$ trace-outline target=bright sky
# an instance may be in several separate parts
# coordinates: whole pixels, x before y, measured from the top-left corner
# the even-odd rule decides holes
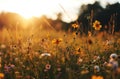
[[[56,19],[56,14],[60,12],[64,13],[63,14],[63,21],[64,21],[68,22],[73,21],[77,19],[77,15],[79,11],[80,6],[83,4],[94,3],[94,1],[100,1],[103,6],[105,6],[105,5],[107,2],[112,3],[118,2],[119,1],[120,3],[120,0],[0,0],[0,11],[14,12],[19,14],[23,16],[24,17],[29,18],[33,16],[39,16],[37,17],[44,15],[45,15],[51,18]]]

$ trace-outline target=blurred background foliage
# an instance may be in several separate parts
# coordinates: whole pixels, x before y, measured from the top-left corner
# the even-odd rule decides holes
[[[28,20],[29,19],[24,19],[23,17],[18,14],[9,12],[1,12],[0,15],[0,30],[2,30],[4,28],[8,28],[12,30],[15,30],[17,26],[17,29],[21,29],[26,28],[30,26],[32,26],[34,25],[35,28],[39,28],[38,27],[45,29],[53,29],[59,31],[61,30],[66,31],[75,31],[73,30],[75,29],[71,28],[71,24],[75,23],[77,22],[80,26],[80,30],[78,30],[78,32],[82,31],[82,33],[88,34],[86,33],[90,30],[91,32],[92,28],[91,27],[93,22],[96,20],[99,20],[101,23],[102,27],[101,31],[107,30],[106,31],[110,34],[113,27],[115,31],[116,32],[120,31],[120,4],[118,3],[111,4],[107,4],[105,8],[102,7],[99,2],[95,2],[94,4],[89,4],[85,5],[85,4],[81,6],[79,10],[80,10],[79,12],[78,19],[75,21],[69,23],[63,22],[61,18],[62,18],[62,13],[58,13],[57,16],[59,17],[55,20],[50,19],[52,18],[47,18],[46,16],[38,17],[32,17],[32,18]],[[114,24],[114,28],[113,26]],[[29,27],[31,28],[33,27]]]

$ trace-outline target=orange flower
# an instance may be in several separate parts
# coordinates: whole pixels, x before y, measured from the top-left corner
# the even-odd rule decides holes
[[[94,75],[93,74],[92,79],[105,79],[101,76],[98,76]]]
[[[52,43],[58,45],[61,41],[62,43],[62,39],[58,38],[60,39],[54,39],[53,38]]]
[[[4,74],[2,73],[0,73],[0,79],[4,78]]]
[[[78,28],[79,26],[79,25],[75,23],[73,24],[72,25],[73,28]]]
[[[98,20],[96,20],[93,24],[93,26],[95,29],[96,30],[100,30],[102,26]]]

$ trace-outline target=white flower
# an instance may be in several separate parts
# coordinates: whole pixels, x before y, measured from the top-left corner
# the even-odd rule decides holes
[[[15,58],[15,61],[18,62],[20,60],[17,58]]]
[[[83,59],[79,57],[77,63],[81,63],[83,60]]]
[[[100,67],[97,65],[95,65],[94,68],[95,71],[98,72],[100,71]]]
[[[51,56],[51,54],[49,53],[43,53],[40,55],[40,59],[41,58],[45,56]]]
[[[115,59],[119,56],[118,55],[114,53],[110,55],[110,58]]]
[[[95,59],[99,60],[100,58],[100,56],[96,56],[98,57]]]

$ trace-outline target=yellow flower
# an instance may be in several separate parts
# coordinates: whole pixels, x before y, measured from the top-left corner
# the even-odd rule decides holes
[[[93,74],[92,79],[105,79],[101,76],[98,76],[94,75]]]
[[[76,36],[78,34],[75,32],[73,32],[73,36]]]
[[[0,79],[4,78],[4,74],[2,73],[0,73]]]
[[[62,43],[62,39],[60,38],[58,39],[54,39],[53,38],[52,43],[58,45],[61,41]]]
[[[77,52],[81,52],[81,51],[80,47],[77,47],[76,50]]]
[[[48,32],[46,36],[49,40],[50,37],[50,34]]]
[[[96,30],[100,30],[102,26],[98,20],[96,20],[93,24],[94,29]]]
[[[75,23],[73,24],[72,25],[73,28],[78,28],[79,26],[79,25]]]

